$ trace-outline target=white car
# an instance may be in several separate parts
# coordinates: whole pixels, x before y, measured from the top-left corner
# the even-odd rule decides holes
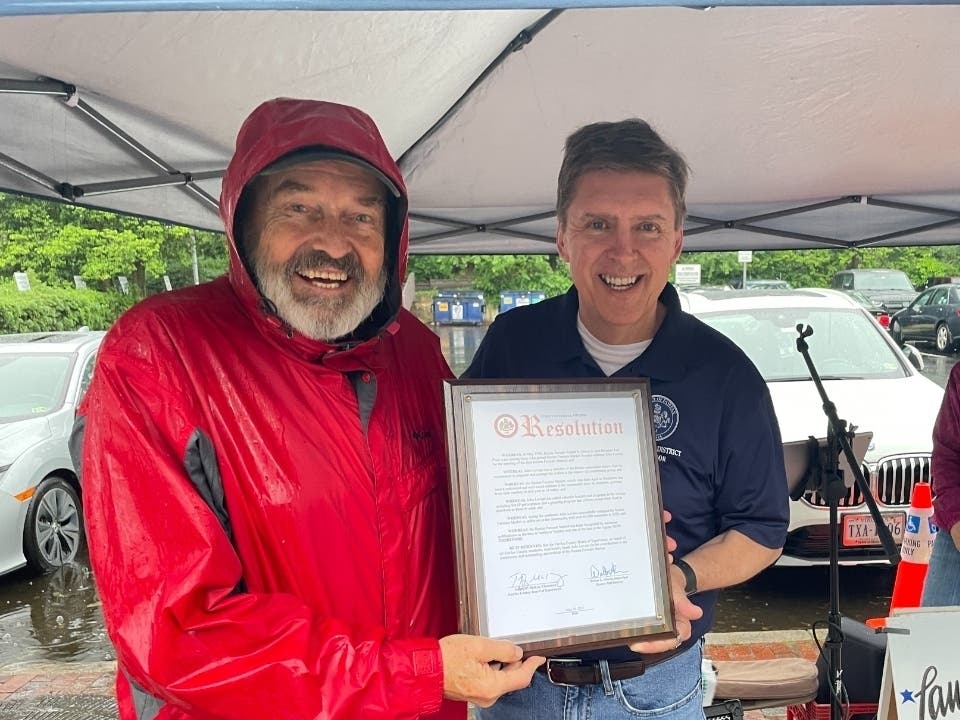
[[[788,291],[747,291],[735,293],[681,294],[682,307],[733,340],[751,358],[768,384],[784,442],[827,437],[827,420],[820,397],[796,345],[798,324],[809,325],[814,332],[807,340],[813,361],[839,417],[873,434],[862,465],[863,474],[897,543],[902,539],[911,490],[916,481],[929,480],[932,430],[944,390],[919,372],[919,354],[911,347],[901,351],[877,321],[853,299],[835,290],[803,289]],[[808,489],[801,499],[791,502],[789,533],[779,565],[811,565],[828,563],[830,533],[827,503],[818,491]],[[846,565],[884,560],[867,507],[855,485],[840,502],[840,561]],[[916,355],[910,361],[904,351]]]
[[[0,336],[0,575],[26,566],[37,572],[47,572],[73,561],[84,542],[79,482],[71,460],[68,444],[77,406],[92,378],[96,354],[104,332],[79,331],[22,334]]]

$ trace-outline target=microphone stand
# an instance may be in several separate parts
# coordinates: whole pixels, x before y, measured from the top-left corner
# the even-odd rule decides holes
[[[847,492],[839,462],[841,451],[848,462],[857,487],[865,500],[890,565],[899,563],[899,552],[891,534],[884,522],[851,445],[855,427],[838,417],[836,407],[828,397],[810,355],[806,339],[814,333],[812,327],[798,324],[796,346],[802,356],[823,403],[822,408],[828,419],[827,446],[823,455],[815,438],[810,438],[810,460],[805,481],[800,487],[816,490],[826,498],[829,509],[830,542],[829,549],[829,590],[828,633],[825,643],[828,680],[831,684],[831,720],[842,720],[841,695],[843,691],[841,653],[843,638],[839,605],[839,501]]]

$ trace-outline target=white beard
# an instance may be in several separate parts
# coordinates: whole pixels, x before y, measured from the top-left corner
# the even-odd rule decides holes
[[[282,264],[271,264],[255,249],[253,260],[256,281],[261,293],[275,305],[278,316],[298,332],[314,340],[330,342],[350,334],[371,314],[383,298],[387,279],[385,267],[375,279],[364,275],[358,261],[350,263],[350,276],[357,281],[357,286],[352,294],[334,298],[300,297],[293,292],[291,278],[298,264],[297,255]]]

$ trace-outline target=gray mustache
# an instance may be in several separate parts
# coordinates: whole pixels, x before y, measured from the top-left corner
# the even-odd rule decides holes
[[[356,254],[352,253],[336,259],[323,250],[304,249],[293,256],[287,263],[287,274],[298,273],[308,270],[315,270],[322,267],[340,270],[346,273],[351,277],[357,279],[362,279],[364,275],[362,266]]]

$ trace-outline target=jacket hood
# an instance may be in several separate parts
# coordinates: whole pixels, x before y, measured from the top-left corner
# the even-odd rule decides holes
[[[325,101],[279,98],[265,102],[256,108],[244,122],[238,133],[235,152],[224,175],[219,206],[229,245],[230,256],[229,277],[232,285],[245,303],[260,315],[266,305],[241,258],[236,235],[237,208],[244,189],[264,168],[290,153],[307,148],[324,148],[352,155],[374,166],[395,185],[401,197],[390,199],[385,241],[385,260],[388,276],[384,299],[355,334],[355,340],[369,339],[390,326],[400,310],[402,282],[406,268],[408,243],[407,192],[399,169],[385,145],[377,127],[370,117],[356,108]]]

